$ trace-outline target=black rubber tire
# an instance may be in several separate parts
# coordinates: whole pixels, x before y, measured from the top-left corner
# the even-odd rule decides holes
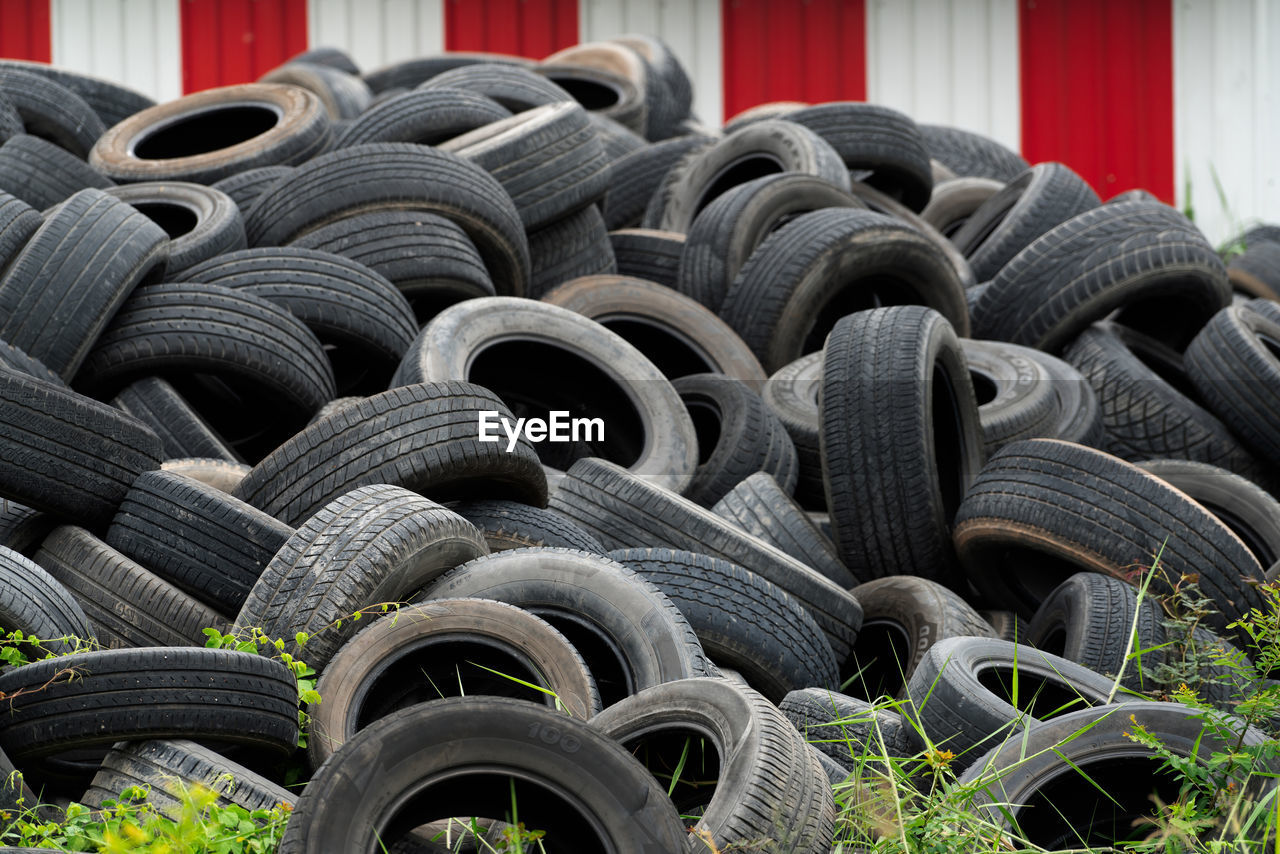
[[[640,226],[656,187],[661,186],[668,172],[687,155],[702,150],[715,142],[711,137],[696,134],[676,137],[646,146],[611,163],[610,185],[603,204],[603,212],[608,228],[613,230]]]
[[[0,546],[0,632],[7,634],[16,630],[41,640],[43,651],[59,654],[74,651],[76,640],[92,641],[93,633],[88,618],[67,589],[40,566],[16,551]]]
[[[367,84],[356,74],[325,65],[295,58],[259,77],[258,82],[292,85],[311,91],[318,96],[332,120],[354,119],[361,115],[369,106],[373,96]]]
[[[645,138],[600,112],[588,111],[588,117],[603,147],[606,159],[610,164],[625,156],[643,148],[648,144]]]
[[[137,284],[162,273],[167,257],[168,235],[147,217],[103,192],[92,188],[78,191],[48,215],[0,277],[0,338],[18,347],[69,381],[75,375],[95,342]]]
[[[109,194],[133,207],[150,218],[166,232],[169,238],[169,255],[165,278],[177,281],[187,269],[216,256],[245,249],[247,245],[242,214],[235,201],[224,192],[203,185],[181,182],[143,182],[110,189]]]
[[[933,184],[932,171],[925,142],[913,120],[903,113],[887,107],[859,102],[844,101],[823,103],[785,114],[784,119],[808,127],[833,146],[850,171],[871,173],[860,180],[900,201],[915,212],[923,211],[929,200]]]
[[[920,662],[934,644],[949,637],[996,637],[995,631],[967,602],[954,592],[928,579],[906,575],[884,577],[856,586],[851,591],[863,608],[864,622],[847,662],[842,662],[842,680],[855,679],[842,690],[872,702],[884,696],[899,697]]]
[[[982,177],[955,177],[944,180],[936,180],[929,204],[920,213],[920,217],[949,239],[956,235],[975,211],[1004,186],[1004,182]]]
[[[330,223],[352,215],[382,210],[409,210],[440,214],[460,226],[475,244],[496,286],[500,284],[502,293],[518,296],[524,293],[530,274],[528,247],[517,209],[502,185],[480,167],[456,155],[411,143],[370,143],[320,155],[297,169],[287,181],[276,183],[260,196],[246,216],[246,232],[251,246],[284,245]]]
[[[787,173],[758,178],[731,188],[709,203],[694,219],[688,233],[676,283],[672,286],[715,311],[719,310],[736,277],[752,254],[772,232],[797,215],[825,208],[864,208],[862,202],[824,179],[810,175]]]
[[[1009,610],[985,610],[980,613],[993,629],[996,637],[1010,642],[1025,643],[1028,636],[1030,623],[1028,619]]]
[[[1252,478],[1260,477],[1261,465],[1224,424],[1199,403],[1200,396],[1187,375],[1183,356],[1160,342],[1117,324],[1100,322],[1086,329],[1066,349],[1063,356],[1087,378],[1098,400],[1105,432],[1098,447],[1130,461],[1152,458],[1188,459],[1215,465]]]
[[[601,325],[557,305],[505,297],[469,300],[447,309],[426,326],[405,357],[392,382],[396,384],[427,381],[466,380],[489,388],[522,416],[548,418],[550,412],[572,412],[575,417],[598,419],[605,426],[575,442],[543,442],[536,448],[547,467],[566,468],[576,459],[592,455],[621,459],[633,473],[682,491],[690,481],[697,464],[697,445],[693,426],[669,381],[640,351]],[[487,443],[498,445],[503,433],[492,420]]]
[[[1227,271],[1228,277],[1235,293],[1242,293],[1252,297],[1275,301],[1280,299],[1280,243],[1267,242],[1263,241],[1247,247],[1246,251],[1228,261]]]
[[[0,143],[4,143],[13,138],[26,134],[24,123],[16,108],[8,97],[0,92]]]
[[[691,625],[707,655],[718,664],[739,671],[747,683],[776,703],[791,690],[813,686],[832,688],[838,684],[838,664],[828,643],[809,613],[779,588],[748,570],[724,560],[702,554],[658,548],[637,548],[609,552],[608,557],[638,572],[670,598]]]
[[[966,293],[978,284],[968,261],[952,242],[933,226],[905,205],[862,181],[851,182],[850,192],[872,211],[900,221],[912,226],[929,240],[948,261]]]
[[[438,55],[400,61],[364,74],[365,81],[375,93],[384,93],[389,90],[413,88],[439,74],[462,66],[485,63],[504,64],[527,67],[533,64],[532,60],[513,55],[479,52],[450,52]]]
[[[28,133],[49,140],[79,158],[84,159],[107,128],[89,105],[73,91],[57,82],[30,70],[6,63],[0,66],[0,90],[16,109]]]
[[[676,232],[669,232],[650,229],[621,229],[609,232],[609,239],[612,246],[619,274],[647,280],[677,291],[677,272],[685,244],[685,236]]]
[[[59,376],[37,360],[29,356],[18,348],[0,340],[0,366],[20,372],[60,387],[67,387]]]
[[[335,376],[335,394],[373,393],[384,389],[396,365],[418,332],[411,304],[390,281],[356,261],[315,249],[283,247],[252,249],[222,254],[188,270],[181,277],[183,281],[222,286],[241,294],[260,298],[284,309],[313,332],[323,348]]]
[[[712,512],[736,525],[748,533],[774,546],[821,573],[841,587],[851,588],[858,582],[840,560],[834,546],[768,472],[757,472],[740,481],[711,508]]]
[[[511,116],[511,111],[486,96],[462,89],[441,88],[405,92],[378,103],[365,110],[355,121],[336,136],[332,145],[334,150],[371,142],[411,142],[426,145],[433,145]]]
[[[330,120],[320,97],[300,87],[273,84],[251,83],[204,90],[138,112],[98,136],[89,157],[90,165],[120,183],[143,181],[187,181],[207,185],[252,168],[274,165],[296,165],[307,161],[326,149],[331,139]]]
[[[675,178],[670,196],[664,200],[659,229],[687,233],[698,214],[717,197],[732,187],[759,176],[782,172],[813,175],[841,189],[849,190],[849,175],[840,156],[830,144],[804,126],[781,120],[763,120],[749,125],[729,134],[706,149],[684,159],[675,169],[676,175],[668,174],[668,180]]]
[[[118,740],[193,736],[249,746],[271,753],[285,753],[293,749],[298,738],[297,687],[293,673],[279,661],[240,651],[179,647],[140,650],[111,650],[83,653],[72,658],[38,661],[0,674],[0,690],[4,690],[4,715],[0,717],[0,745],[19,763],[74,748],[108,746]]]
[[[785,428],[754,391],[741,381],[715,373],[700,373],[676,379],[673,384],[693,422],[699,450],[699,462],[691,482],[682,492],[684,496],[705,507],[711,507],[743,479],[757,472],[772,474],[786,493],[793,493],[798,473],[798,464],[794,446]]]
[[[581,655],[560,632],[543,619],[507,603],[490,599],[458,598],[420,602],[379,618],[344,644],[316,682],[323,701],[311,711],[307,750],[309,763],[315,770],[362,727],[409,706],[453,696],[503,696],[547,706],[580,721],[587,721],[602,709],[596,684]]]
[[[920,124],[919,129],[931,157],[946,165],[958,176],[971,176],[984,177],[1006,182],[1011,180],[1029,168],[1028,162],[1015,152],[986,136],[957,128],[931,124]]]
[[[921,660],[908,683],[904,710],[931,745],[955,753],[954,768],[965,768],[986,751],[1002,743],[1020,741],[1025,727],[1086,706],[1125,701],[1132,697],[1126,691],[1114,691],[1114,681],[1083,666],[1032,647],[992,638],[956,637],[936,642]]]
[[[450,305],[472,297],[496,295],[494,285],[475,246],[460,227],[444,217],[417,211],[382,211],[348,217],[318,229],[291,243],[294,248],[315,250],[342,256],[389,280],[408,300],[418,327]]]
[[[207,639],[202,630],[208,628],[226,629],[230,621],[115,550],[82,528],[62,525],[45,538],[33,559],[70,592],[86,614],[98,642],[105,648],[125,648],[171,646],[202,646]]]
[[[835,808],[826,774],[797,731],[776,707],[752,689],[724,679],[683,680],[657,686],[609,708],[593,719],[592,725],[630,750],[665,784],[673,766],[687,749],[689,774],[718,767],[718,777],[713,788],[696,779],[683,785],[673,780],[671,797],[683,814],[701,809],[701,816],[681,849],[691,854],[705,850],[708,837],[717,845],[746,845],[769,838],[782,850],[804,854],[827,854],[833,841]]]
[[[0,498],[0,545],[30,558],[50,531],[58,524],[56,519],[52,516],[16,502]]]
[[[570,94],[543,75],[531,69],[510,64],[482,62],[456,67],[433,75],[417,86],[417,90],[462,89],[486,96],[514,113],[553,103],[574,101]]]
[[[326,854],[335,850],[374,854],[425,821],[457,815],[500,814],[517,798],[521,821],[546,832],[547,844],[596,845],[621,854],[670,854],[681,849],[687,837],[674,807],[659,784],[625,749],[589,725],[523,701],[492,697],[457,697],[404,709],[361,730],[315,773],[297,803],[277,854]],[[352,778],[351,769],[377,769],[383,756],[400,758],[368,780]],[[392,812],[387,804],[400,803],[410,793],[426,794],[423,805]],[[584,838],[584,823],[599,829],[595,841]],[[487,775],[495,774],[501,785],[483,786]],[[486,768],[479,780],[469,769],[478,765]],[[528,786],[525,780],[538,780],[541,785]]]
[[[1186,350],[1185,356],[1187,373],[1195,388],[1213,412],[1261,458],[1273,466],[1280,466],[1280,373],[1280,314],[1267,316],[1245,305],[1225,307],[1209,321]]]
[[[663,547],[706,554],[742,566],[776,585],[809,611],[827,637],[838,660],[845,658],[862,621],[861,608],[848,592],[813,569],[768,544],[749,535],[709,511],[668,490],[649,483],[606,461],[589,458],[576,462],[551,500],[551,508],[571,518],[608,548]]]
[[[795,498],[807,510],[828,511],[823,483],[820,437],[820,409],[818,398],[821,387],[822,352],[815,352],[788,363],[773,373],[766,381],[761,393],[762,398],[786,428],[796,448],[799,467]]]
[[[177,377],[188,371],[222,376],[260,394],[282,428],[303,423],[309,415],[336,395],[333,371],[317,337],[299,320],[283,308],[257,296],[216,285],[189,283],[168,283],[139,287],[97,342],[76,376],[76,385],[100,397],[111,397],[131,381],[147,376]]]
[[[1111,679],[1123,673],[1120,685],[1134,691],[1152,692],[1157,688],[1145,673],[1153,671],[1164,659],[1165,630],[1163,625],[1164,613],[1159,603],[1148,596],[1139,603],[1136,589],[1123,581],[1100,573],[1086,572],[1073,575],[1052,591],[1036,611],[1023,642],[1082,665]],[[1131,634],[1136,629],[1136,638]]]
[[[43,223],[43,217],[39,212],[20,199],[0,189],[0,280],[9,264],[15,259],[22,248]]]
[[[272,165],[252,168],[237,172],[209,185],[227,194],[237,205],[244,216],[258,197],[278,180],[293,173],[295,167],[283,165]]]
[[[1264,569],[1273,566],[1280,558],[1280,501],[1248,479],[1229,471],[1204,463],[1183,460],[1162,459],[1138,462],[1139,467],[1165,481],[1200,504],[1233,531],[1245,544]]]
[[[1030,243],[1001,269],[974,307],[973,337],[1003,340],[1056,353],[1091,324],[1119,308],[1133,326],[1177,348],[1183,347],[1207,320],[1230,300],[1230,289],[1222,262],[1199,230],[1176,210],[1162,203],[1141,201],[1099,206],[1065,221]]]
[[[146,472],[134,482],[105,535],[106,543],[228,617],[239,612],[249,592],[275,554],[295,532],[289,526],[211,486],[171,472]]]
[[[810,745],[837,763],[846,773],[855,769],[865,757],[907,758],[917,753],[914,735],[900,713],[886,709],[877,709],[863,700],[822,688],[811,687],[790,692],[777,706]]]
[[[303,51],[290,57],[286,62],[293,63],[310,63],[334,68],[352,75],[361,75],[361,71],[352,58],[348,53],[338,48],[329,46],[320,46]]]
[[[155,377],[146,377],[132,382],[120,391],[110,403],[143,423],[161,439],[163,459],[196,458],[219,459],[237,463],[238,456],[207,422],[166,380]]]
[[[134,113],[155,105],[154,99],[108,80],[72,71],[45,63],[7,59],[0,61],[0,67],[20,69],[45,77],[73,92],[87,103],[100,119],[104,126],[111,127]]]
[[[660,82],[666,90],[662,105],[654,104],[655,98],[649,97],[651,111],[648,135],[650,139],[662,139],[680,132],[679,123],[690,116],[693,97],[692,84],[680,60],[666,43],[657,36],[630,34],[611,39],[612,41],[630,48],[639,54],[648,64],[651,84]],[[671,124],[664,127],[661,121],[655,122],[655,117],[665,114]]]
[[[601,199],[608,188],[609,167],[603,148],[584,109],[573,102],[561,102],[534,108],[488,124],[437,145],[437,149],[454,153],[482,167],[497,179],[510,196],[527,232],[543,227]]]
[[[552,511],[511,501],[497,500],[472,500],[453,503],[449,508],[477,527],[484,536],[491,553],[515,548],[536,547],[568,548],[593,553],[604,554],[606,550],[597,540],[571,521]]]
[[[7,368],[0,368],[0,487],[0,494],[33,508],[84,524],[105,526],[136,477],[143,472],[159,468],[163,456],[159,438],[142,423],[112,407]]]
[[[1082,710],[1031,726],[1025,736],[992,748],[958,779],[961,785],[978,789],[973,808],[1003,836],[1010,829],[1027,844],[1046,850],[1108,846],[1133,837],[1152,820],[1152,801],[1170,803],[1178,796],[1177,782],[1164,772],[1167,754],[1203,767],[1211,755],[1239,751],[1252,756],[1267,739],[1261,731],[1243,727],[1243,722],[1175,703],[1143,701]],[[1260,775],[1271,776],[1270,762],[1252,765],[1253,780],[1242,774],[1229,782],[1237,793],[1244,787],[1250,800],[1260,797]],[[1162,745],[1161,755],[1133,741],[1134,726],[1140,726]],[[1037,810],[1037,805],[1053,804],[1049,809]],[[1224,740],[1223,732],[1240,733]],[[1087,737],[1072,737],[1086,731]]]
[[[957,589],[960,582],[951,536],[956,510],[984,463],[983,438],[975,395],[960,343],[950,324],[937,312],[920,306],[899,306],[856,313],[838,321],[828,338],[823,355],[821,402],[821,445],[824,485],[838,554],[856,579],[867,581],[889,575],[919,575]]]
[[[442,500],[479,496],[491,498],[508,497],[537,506],[546,506],[546,480],[534,450],[527,442],[518,443],[516,453],[505,453],[500,447],[478,441],[476,426],[479,410],[495,410],[510,419],[510,410],[492,393],[468,382],[423,383],[393,389],[358,402],[306,427],[260,462],[232,494],[295,528],[332,500],[360,486],[384,483],[403,487]]]
[[[601,555],[560,548],[529,548],[504,551],[471,561],[444,575],[425,594],[427,600],[471,597],[501,600],[541,617],[566,636],[582,655],[597,682],[601,701],[605,707],[650,686],[677,679],[711,675],[715,673],[692,627],[672,601],[635,571]]]
[[[106,189],[114,186],[114,182],[91,168],[81,158],[46,140],[26,133],[9,138],[0,148],[0,187],[38,210],[47,210],[84,188]]]
[[[963,339],[961,345],[978,401],[978,411],[983,437],[984,455],[988,456],[1004,444],[1022,438],[1058,438],[1055,428],[1068,413],[1062,411],[1057,386],[1042,363],[1031,355],[1040,351],[995,341]]]
[[[1183,574],[1197,575],[1202,592],[1220,612],[1206,616],[1205,624],[1222,633],[1228,624],[1261,604],[1261,596],[1247,579],[1263,577],[1262,568],[1240,539],[1208,511],[1181,492],[1135,466],[1103,452],[1056,440],[1025,440],[1009,444],[995,454],[968,491],[956,518],[954,543],[971,581],[996,607],[1009,608],[1029,617],[1061,581],[1078,571],[1095,571],[1125,579],[1142,575],[1158,553],[1162,557],[1149,585],[1153,595],[1167,596]]]
[[[766,370],[772,372],[806,354],[819,350],[837,321],[847,314],[881,305],[925,304],[939,311],[962,337],[969,337],[968,316],[963,287],[946,257],[925,237],[909,226],[885,215],[863,210],[837,208],[804,213],[768,236],[745,263],[726,295],[719,313],[757,354]]]
[[[250,590],[234,624],[239,629],[261,627],[269,638],[285,638],[287,649],[320,672],[342,646],[360,627],[355,612],[406,600],[452,568],[489,552],[483,537],[476,527],[448,509],[399,486],[376,484],[355,488],[328,503],[299,526],[276,552]],[[300,632],[310,637],[305,644],[292,642]]]
[[[739,380],[757,394],[766,379],[759,362],[734,331],[718,317],[686,296],[654,282],[625,276],[587,276],[568,281],[544,295],[542,301],[563,307],[589,318],[622,336],[642,352],[670,379],[701,373],[713,372]]]
[[[528,234],[528,241],[532,265],[532,277],[525,296],[531,299],[540,299],[562,283],[586,276],[617,274],[616,260],[606,227],[597,207],[591,205]]]
[[[1006,345],[1022,355],[1040,364],[1047,372],[1057,399],[1057,417],[1050,426],[1049,437],[1100,448],[1104,438],[1104,424],[1100,402],[1088,380],[1073,366],[1066,361],[1043,351],[1030,348],[1020,348],[1016,345]]]
[[[976,279],[984,282],[993,279],[1001,268],[1030,243],[1059,224],[1102,204],[1097,194],[1087,182],[1067,166],[1056,162],[1040,163],[1013,179],[970,215],[965,225],[950,238],[968,259]]]
[[[571,95],[578,104],[587,109],[596,110],[636,134],[647,134],[649,103],[645,95],[644,82],[603,67],[597,67],[556,59],[562,51],[548,57],[532,69]],[[566,50],[574,50],[588,45],[579,45]],[[637,61],[644,62],[632,54]]]
[[[181,818],[184,802],[194,787],[199,786],[216,794],[214,801],[219,807],[238,805],[249,811],[268,810],[278,806],[291,807],[297,798],[294,793],[249,769],[200,744],[181,739],[118,742],[103,758],[102,765],[79,802],[95,810],[102,809],[106,800],[118,800],[125,789],[135,785],[147,791],[145,801],[160,814],[177,822]]]

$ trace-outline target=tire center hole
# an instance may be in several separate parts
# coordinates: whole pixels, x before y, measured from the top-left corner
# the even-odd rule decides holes
[[[199,221],[196,213],[186,206],[167,202],[150,202],[146,203],[132,203],[132,206],[163,229],[171,240],[179,238],[192,232],[197,226]]]
[[[281,120],[281,114],[273,107],[262,104],[255,105],[219,106],[198,111],[170,122],[145,135],[134,144],[132,154],[140,159],[159,160],[196,156],[220,150],[245,142],[263,134],[277,126]]]

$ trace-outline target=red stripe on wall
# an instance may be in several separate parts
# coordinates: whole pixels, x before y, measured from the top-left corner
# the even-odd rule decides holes
[[[51,62],[50,0],[0,0],[0,57],[45,62]]]
[[[801,3],[790,0],[721,0],[724,79],[724,114],[727,119],[747,108],[766,101],[791,100],[814,102],[837,100],[866,100],[866,25],[865,0],[807,0]]]
[[[1144,188],[1168,203],[1174,202],[1175,172],[1174,160],[1172,4],[1167,0],[1022,0],[1019,12],[1021,80],[1022,152],[1030,163],[1051,160],[1065,162],[1089,182],[1104,199],[1129,189]]]
[[[445,7],[445,49],[452,51],[478,51],[511,54],[540,59],[551,53],[579,42],[578,0],[448,0]]]
[[[181,29],[183,85],[186,92],[253,81],[289,58],[307,48],[307,0],[181,0]]]

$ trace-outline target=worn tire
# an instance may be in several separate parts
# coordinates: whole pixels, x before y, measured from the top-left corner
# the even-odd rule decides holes
[[[191,267],[220,255],[243,249],[247,246],[242,215],[235,201],[222,191],[203,185],[176,181],[172,182],[144,182],[108,189],[108,194],[130,205],[151,219],[165,231],[169,238],[169,255],[165,277],[174,281]]]
[[[79,157],[42,138],[26,134],[11,137],[0,146],[0,187],[38,210],[46,210],[60,203],[83,188],[108,189],[116,184],[90,167]]]
[[[515,548],[538,547],[568,548],[593,553],[604,554],[605,550],[601,544],[577,525],[553,511],[505,500],[470,500],[452,503],[449,508],[477,527],[484,536],[491,553]]]
[[[431,89],[405,92],[371,106],[335,137],[332,148],[336,150],[370,142],[410,142],[425,145],[434,145],[511,116],[511,111],[486,96],[462,89]]]
[[[145,377],[131,383],[120,391],[110,403],[117,408],[139,420],[156,433],[162,443],[162,453],[165,460],[188,458],[218,459],[236,463],[239,458],[228,444],[169,382],[157,377]]]

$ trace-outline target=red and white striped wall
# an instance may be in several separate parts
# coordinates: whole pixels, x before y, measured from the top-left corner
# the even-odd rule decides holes
[[[899,108],[922,122],[948,123],[981,132],[1023,152],[1029,161],[1063,160],[1087,178],[1104,198],[1139,185],[1192,212],[1211,239],[1221,240],[1255,220],[1280,221],[1280,60],[1268,49],[1280,44],[1280,0],[0,0],[0,55],[46,61],[120,81],[162,100],[207,87],[252,80],[310,44],[342,47],[365,69],[445,50],[485,50],[539,57],[568,44],[630,32],[657,33],[682,57],[696,85],[695,111],[709,125],[763,100],[863,99]]]

